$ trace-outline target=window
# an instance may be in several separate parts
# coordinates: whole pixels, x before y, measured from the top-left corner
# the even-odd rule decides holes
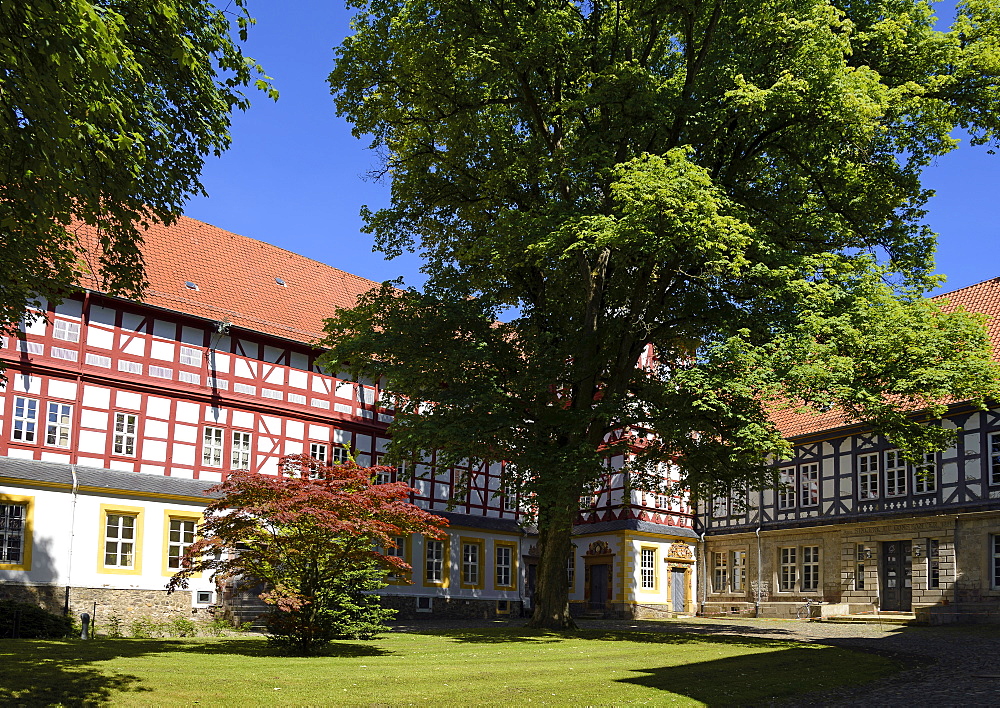
[[[795,591],[797,578],[797,548],[779,548],[779,587],[781,592],[791,592]]]
[[[729,512],[729,499],[725,496],[713,496],[712,503],[712,514],[713,518],[724,518],[728,516]]]
[[[150,365],[148,369],[148,374],[152,377],[167,379],[173,379],[173,370],[165,367]]]
[[[866,454],[858,457],[858,493],[859,499],[877,499],[879,495],[878,470],[878,463],[879,455],[877,454]]]
[[[866,567],[865,562],[869,556],[863,544],[857,544],[856,549],[855,590],[865,590],[865,581]]]
[[[779,509],[795,509],[796,503],[795,470],[790,468],[779,471],[779,483],[777,492]]]
[[[465,586],[475,587],[481,585],[481,571],[482,545],[482,541],[462,541],[462,584]]]
[[[502,495],[503,497],[503,509],[506,511],[516,511],[518,508],[516,487],[512,484],[508,484],[504,486]]]
[[[581,510],[588,510],[595,506],[597,498],[595,495],[582,495],[579,501]]]
[[[393,471],[390,469],[382,468],[377,471],[375,477],[375,484],[387,484],[393,482]]]
[[[113,453],[117,455],[128,456],[135,456],[137,418],[137,414],[119,413],[115,413],[115,424],[113,438]]]
[[[24,503],[12,503],[6,499],[0,499],[0,568],[9,565],[23,567],[25,555],[28,505]]]
[[[641,588],[647,590],[655,590],[656,586],[655,561],[656,551],[651,548],[641,548],[641,555],[640,571],[641,577]]]
[[[804,592],[813,592],[819,590],[819,574],[820,570],[819,559],[819,547],[815,546],[807,546],[802,548],[802,585],[801,590]]]
[[[572,546],[569,556],[567,559],[567,581],[570,591],[573,592],[575,581],[576,557],[575,553],[576,547]]]
[[[196,524],[195,519],[171,518],[169,521],[167,555],[167,563],[169,569],[181,569],[181,560],[189,547],[195,542]]]
[[[428,584],[444,584],[445,580],[445,542],[441,540],[437,540],[427,539],[425,546],[425,582]]]
[[[992,587],[995,589],[1000,589],[1000,534],[996,534],[991,537],[991,553]]]
[[[74,350],[52,346],[50,353],[53,358],[76,362],[78,359],[78,352]]]
[[[200,385],[200,374],[195,373],[182,370],[178,372],[178,381],[182,382],[189,383],[196,385]]]
[[[995,485],[1000,484],[1000,433],[993,433],[989,435],[990,457],[990,484]]]
[[[744,592],[746,585],[746,565],[747,551],[734,551],[732,554],[732,588],[733,592]]]
[[[87,353],[85,359],[86,363],[89,365],[105,368],[111,368],[112,359],[109,357],[92,353]]]
[[[728,591],[728,577],[727,556],[727,552],[713,552],[713,581],[712,588],[714,593],[722,593]]]
[[[343,464],[349,462],[349,453],[347,448],[343,445],[335,444],[332,449],[332,464]]]
[[[213,591],[196,591],[196,603],[206,605],[212,603],[213,599]]]
[[[799,470],[801,490],[801,507],[814,507],[819,505],[819,463],[810,463],[801,466]]]
[[[131,569],[135,567],[136,524],[138,517],[134,515],[107,513],[105,519],[104,566],[108,568],[122,568]]]
[[[204,466],[211,467],[222,467],[223,455],[223,448],[224,432],[222,428],[206,427],[203,434],[203,439],[202,462]]]
[[[322,443],[310,443],[310,457],[320,462],[325,463],[327,459],[327,445]]]
[[[72,406],[67,404],[49,402],[47,406],[46,435],[46,444],[57,447],[64,448],[70,447],[70,435],[72,415]]]
[[[143,363],[124,360],[118,360],[118,370],[121,372],[139,375],[142,375],[143,371]]]
[[[80,336],[80,324],[75,322],[71,322],[63,320],[55,319],[53,323],[53,327],[52,336],[56,339],[72,342],[79,342]]]
[[[201,350],[195,348],[184,346],[180,346],[179,362],[180,364],[194,367],[201,367],[202,359],[202,354]]]
[[[938,539],[928,539],[927,541],[928,589],[934,589],[940,588],[940,547]]]
[[[238,431],[233,431],[232,436],[231,469],[236,470],[248,470],[250,467],[251,455],[251,433]]]
[[[906,484],[907,473],[905,461],[898,450],[890,450],[885,453],[885,497],[903,496],[907,493]]]
[[[513,544],[498,543],[494,545],[495,572],[494,583],[497,589],[513,589],[515,584],[514,551],[515,548]]]
[[[384,554],[405,561],[407,556],[406,551],[406,536],[391,537],[389,544],[384,549]],[[404,580],[404,576],[400,573],[391,573],[387,576],[389,581],[396,582]]]
[[[36,442],[38,411],[38,400],[18,396],[14,398],[14,414],[12,420],[12,440],[22,442]]]
[[[936,453],[923,453],[921,462],[914,466],[914,472],[913,489],[915,494],[931,493],[936,491]]]

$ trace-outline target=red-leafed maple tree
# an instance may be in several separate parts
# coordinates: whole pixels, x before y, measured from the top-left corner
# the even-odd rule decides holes
[[[414,533],[439,538],[447,521],[408,502],[411,488],[402,483],[375,484],[379,467],[365,468],[352,463],[329,465],[303,455],[283,458],[279,477],[238,470],[211,490],[223,495],[207,508],[199,539],[190,546],[182,561],[181,570],[168,582],[168,591],[184,588],[193,575],[209,572],[217,579],[262,583],[267,590],[260,597],[273,607],[266,620],[274,642],[300,653],[310,655],[334,638],[371,638],[395,612],[381,607],[372,591],[385,586],[388,573],[401,574],[411,570],[403,558],[386,553],[402,538]]]

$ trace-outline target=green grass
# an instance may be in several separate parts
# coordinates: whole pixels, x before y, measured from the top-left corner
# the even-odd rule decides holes
[[[870,681],[899,669],[894,660],[836,648],[761,639],[700,635],[589,631],[554,633],[517,629],[487,629],[386,635],[372,642],[337,642],[324,657],[299,658],[276,655],[258,638],[64,641],[6,640],[0,643],[0,705],[206,705],[215,706],[296,705],[559,705],[757,705],[806,692]]]

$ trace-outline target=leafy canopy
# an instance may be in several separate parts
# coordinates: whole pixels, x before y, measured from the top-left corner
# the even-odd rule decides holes
[[[410,488],[403,483],[375,484],[373,480],[380,468],[362,468],[353,462],[330,466],[299,454],[282,459],[280,477],[239,470],[211,490],[222,495],[207,508],[199,539],[187,549],[179,571],[168,582],[168,591],[186,587],[190,578],[205,571],[219,581],[252,586],[259,582],[266,586],[262,598],[274,607],[267,622],[278,643],[304,654],[312,653],[335,637],[371,638],[392,613],[379,607],[378,597],[367,592],[384,587],[387,573],[407,573],[411,568],[401,557],[385,554],[397,538],[416,533],[439,538],[447,521],[409,503]]]
[[[915,405],[940,413],[943,401],[996,395],[998,378],[980,322],[922,298],[940,280],[932,274],[934,235],[924,223],[921,169],[958,144],[951,134],[960,127],[977,143],[996,145],[1000,121],[1000,5],[994,0],[963,1],[951,30],[937,32],[929,5],[911,0],[680,0],[535,0],[357,0],[353,35],[342,44],[331,82],[338,109],[384,157],[393,192],[390,206],[365,215],[368,230],[388,255],[415,248],[425,257],[426,287],[422,293],[383,287],[328,321],[329,366],[386,378],[397,397],[392,449],[403,456],[436,446],[453,456],[508,460],[538,504],[542,553],[537,610],[558,618],[566,581],[560,579],[579,493],[600,478],[607,454],[630,450],[650,464],[676,459],[694,489],[766,477],[765,458],[788,450],[768,412],[785,405],[817,410],[839,405],[850,419],[871,420],[909,454],[925,444],[942,445],[948,435],[908,416]]]
[[[241,89],[251,84],[276,97],[256,63],[244,56],[230,33],[234,23],[242,40],[252,21],[242,0],[234,0],[221,9],[208,0],[58,0],[25,0],[0,6],[0,137],[5,153],[0,169],[0,325],[9,329],[40,296],[57,299],[78,281],[78,272],[91,273],[102,289],[126,296],[138,296],[146,284],[140,250],[142,227],[153,221],[171,223],[191,195],[205,193],[198,178],[206,155],[218,155],[229,146],[230,112],[250,105]],[[74,230],[80,222],[100,229],[100,262],[85,264]]]

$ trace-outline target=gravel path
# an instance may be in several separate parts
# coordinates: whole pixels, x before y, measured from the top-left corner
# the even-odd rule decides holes
[[[877,623],[835,624],[787,620],[722,619],[699,619],[659,621],[625,621],[607,620],[579,622],[580,628],[735,635],[818,643],[900,657],[910,667],[894,675],[859,688],[837,690],[806,695],[780,705],[792,708],[811,706],[935,706],[939,707],[1000,706],[1000,625],[924,627],[881,626]],[[397,631],[418,631],[431,628],[452,629],[492,626],[518,626],[525,622],[516,620],[508,622],[431,621],[400,623]]]

